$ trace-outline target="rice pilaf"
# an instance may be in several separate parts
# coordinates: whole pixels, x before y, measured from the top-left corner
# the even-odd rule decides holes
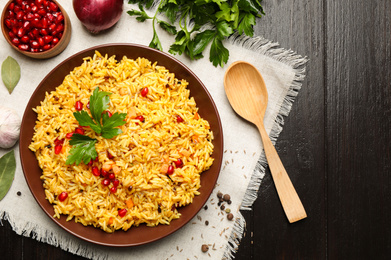
[[[144,58],[130,59],[124,56],[119,62],[114,56],[109,57],[96,52],[93,56],[85,58],[81,66],[75,68],[64,79],[61,85],[56,90],[46,94],[44,101],[33,110],[38,114],[32,141],[29,147],[36,155],[42,174],[43,185],[47,199],[54,207],[54,216],[67,215],[67,221],[74,220],[85,225],[92,225],[100,228],[107,232],[113,232],[119,229],[127,230],[132,226],[137,226],[144,222],[147,226],[155,226],[159,224],[169,224],[171,220],[179,218],[180,214],[176,208],[191,204],[195,195],[199,195],[200,181],[200,174],[212,165],[213,135],[208,122],[200,117],[194,98],[190,96],[187,80],[179,80],[165,68]],[[109,112],[127,113],[125,124],[119,127],[124,132],[110,139],[105,139],[87,127],[83,127],[86,136],[97,139],[95,147],[99,157],[91,165],[79,164],[65,165],[71,147],[67,134],[74,132],[79,125],[73,114],[77,100],[83,103],[86,112],[90,96],[96,87],[103,91],[111,92]],[[91,167],[96,166],[100,169],[104,165],[110,165],[110,172],[115,171],[115,176],[119,181],[116,192],[110,192],[110,187],[102,184],[103,177],[92,174]],[[63,140],[61,153],[56,154],[54,149],[56,140]],[[63,202],[57,199],[63,191],[69,195]],[[183,167],[175,167],[175,163],[179,159],[183,160]],[[148,94],[144,97],[140,93],[147,86]],[[176,169],[169,175],[167,170],[170,165]],[[128,212],[121,217],[119,211],[124,209]],[[144,117],[143,123],[138,116]]]

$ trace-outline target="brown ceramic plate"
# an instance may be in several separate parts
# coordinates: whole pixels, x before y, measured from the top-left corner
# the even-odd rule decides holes
[[[215,186],[220,171],[223,154],[223,134],[219,115],[213,100],[203,84],[194,73],[183,64],[169,55],[159,51],[141,45],[123,44],[110,44],[98,46],[84,50],[68,58],[51,71],[41,82],[33,94],[26,108],[22,121],[20,137],[20,156],[25,178],[29,187],[37,202],[49,217],[61,227],[72,234],[84,240],[101,245],[120,247],[135,246],[149,243],[170,235],[182,227],[193,218],[206,202]],[[40,177],[42,172],[38,165],[35,155],[28,147],[33,137],[36,114],[32,109],[38,105],[44,100],[45,92],[54,90],[57,86],[61,84],[64,78],[73,68],[82,64],[83,58],[93,55],[96,49],[102,54],[115,55],[118,61],[125,55],[129,58],[143,57],[152,61],[157,61],[159,65],[164,66],[176,75],[178,79],[186,79],[189,83],[190,94],[195,98],[201,116],[209,121],[212,130],[214,134],[214,163],[210,169],[202,173],[200,195],[196,196],[193,203],[179,209],[182,216],[178,219],[172,221],[170,225],[160,225],[156,227],[148,227],[144,225],[133,227],[126,231],[116,231],[110,234],[91,226],[84,226],[73,221],[66,222],[66,215],[59,219],[53,218],[54,212],[52,205],[46,200],[43,186]]]

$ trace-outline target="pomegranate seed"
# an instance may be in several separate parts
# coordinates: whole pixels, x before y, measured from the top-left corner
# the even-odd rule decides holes
[[[83,128],[79,127],[78,126],[75,130],[75,133],[82,135],[84,135],[85,132]]]
[[[55,146],[55,154],[60,154],[62,149],[62,145],[60,144],[56,145]]]
[[[40,19],[35,17],[35,19],[34,17],[31,21],[33,27],[35,27],[35,28],[40,26]]]
[[[112,115],[113,114],[109,111],[106,111],[106,113],[110,118]]]
[[[38,15],[42,17],[45,16],[46,12],[44,9],[40,9],[37,13]]]
[[[35,0],[35,4],[41,6],[43,4],[43,0]]]
[[[64,19],[64,18],[63,14],[59,13],[61,14],[58,14],[56,21],[57,24],[62,22]]]
[[[93,166],[92,168],[92,172],[94,176],[100,176],[100,171],[98,167],[97,166]],[[92,163],[92,160],[91,161]]]
[[[101,185],[108,186],[109,186],[110,182],[110,180],[108,179],[103,179],[101,183],[103,184]]]
[[[168,176],[169,175],[173,174],[174,170],[174,167],[171,165],[169,165],[167,172]]]
[[[26,36],[24,36],[20,38],[21,42],[26,43],[27,43],[31,40],[30,39],[29,37],[25,35]]]
[[[184,122],[184,120],[181,116],[177,115],[176,118],[177,122],[179,123]]]
[[[58,197],[58,198],[61,202],[67,199],[68,195],[68,193],[66,192],[62,192]]]
[[[41,19],[40,22],[42,28],[47,28],[49,29],[49,32],[50,30],[50,28],[49,28],[48,27],[49,23],[48,19],[45,17]]]
[[[39,48],[40,47],[40,43],[39,45],[38,41],[31,41],[30,44],[31,47],[34,48]]]
[[[26,11],[30,11],[31,9],[30,5],[26,4],[22,5],[22,10]]]
[[[177,168],[182,168],[183,167],[183,163],[182,159],[179,158],[174,162]]]
[[[116,187],[119,185],[119,180],[118,179],[114,179],[113,182],[113,186]]]
[[[31,22],[29,21],[25,21],[22,26],[24,28],[22,29],[29,30],[31,26]]]
[[[64,142],[64,139],[60,139],[56,138],[54,141],[55,146],[56,145],[61,144],[61,146]]]
[[[28,13],[26,16],[26,20],[28,21],[32,21],[35,17],[36,16],[32,13]]]
[[[34,5],[31,6],[31,11],[35,13],[38,11],[38,6]]]
[[[126,209],[120,209],[119,211],[118,209],[118,214],[120,217],[124,217],[126,215],[127,211]]]
[[[51,33],[52,32],[56,31],[57,25],[55,24],[50,24],[52,25],[49,25],[48,29]],[[45,26],[42,27],[47,28]],[[43,19],[45,19],[44,17]]]
[[[117,188],[113,186],[113,187],[110,188],[110,192],[112,193],[116,193],[117,189]]]
[[[13,40],[11,40],[14,45],[16,45],[20,44],[20,42],[19,38],[15,37],[13,38],[11,39]]]
[[[88,166],[92,166],[93,162],[93,160],[91,159],[88,164]]]
[[[14,38],[17,37],[16,34],[15,34],[11,31],[9,31],[9,34],[10,38]]]
[[[29,48],[30,47],[26,44],[22,44],[18,45],[18,48],[23,51],[27,51]]]
[[[55,18],[52,13],[47,13],[46,16],[49,20],[49,21],[53,22],[55,19]]]
[[[109,159],[113,159],[115,157],[113,155],[108,152],[107,151],[107,155]]]
[[[8,9],[5,15],[6,19],[9,18],[7,19],[11,18],[14,18],[15,17],[15,13],[13,11]]]
[[[26,32],[24,28],[20,27],[17,31],[17,33],[15,33],[19,36],[17,37],[23,37],[24,36]]]
[[[41,37],[39,37],[38,40],[39,45],[42,47],[45,45],[45,42],[43,38]]]
[[[41,30],[40,28],[40,34],[43,35],[48,35],[49,34],[46,28],[42,28]]]
[[[145,118],[141,115],[139,116],[138,116],[135,118],[142,122],[146,121],[145,120]]]
[[[101,174],[104,178],[105,177],[108,175],[108,172],[102,169],[101,170]]]
[[[77,101],[75,105],[75,109],[78,111],[81,111],[83,107],[83,103],[81,101]]]
[[[44,36],[43,39],[44,43],[49,43],[53,40],[53,36],[47,35],[48,36]]]
[[[13,27],[13,23],[11,19],[5,19],[5,24],[9,30],[10,29]]]
[[[66,136],[67,139],[71,139],[71,137],[72,137],[74,133],[72,131],[71,133],[67,133]]]
[[[58,6],[53,2],[49,2],[49,9],[54,12],[56,12],[58,10]]]
[[[18,29],[17,25],[13,25],[15,26],[11,28],[13,29],[11,29],[14,35],[17,36]]]
[[[89,110],[90,107],[90,102],[88,102],[86,106]],[[58,38],[54,38],[53,41],[53,43],[55,39],[57,41],[56,44],[58,42]]]
[[[56,32],[59,33],[64,31],[64,26],[61,24],[59,24],[56,28]]]
[[[15,5],[13,9],[14,12],[16,13],[21,10],[21,7],[19,5]]]
[[[35,38],[35,37],[31,31],[27,33],[28,38],[34,40]]]
[[[33,35],[36,37],[40,36],[39,30],[36,28],[35,27],[32,31]]]
[[[16,19],[18,20],[22,20],[24,15],[26,14],[22,11],[20,11],[16,13]]]
[[[145,87],[145,88],[141,90],[141,94],[143,97],[147,96],[148,92],[149,91],[147,87]]]
[[[9,6],[8,9],[11,11],[14,9],[15,3],[12,2]]]
[[[43,46],[43,50],[45,51],[50,49],[52,46],[49,44],[47,44]]]
[[[110,173],[109,172],[108,177],[110,180],[114,180],[115,178],[115,174],[114,173]]]

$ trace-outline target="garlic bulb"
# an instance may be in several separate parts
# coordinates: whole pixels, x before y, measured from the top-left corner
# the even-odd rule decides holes
[[[21,122],[21,120],[17,113],[13,110],[2,106],[0,106],[0,148],[10,148],[15,145],[15,144],[19,138]]]

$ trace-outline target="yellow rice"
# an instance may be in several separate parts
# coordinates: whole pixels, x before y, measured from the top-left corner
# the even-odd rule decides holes
[[[212,165],[213,135],[208,122],[199,116],[195,101],[187,88],[188,82],[184,79],[179,80],[165,68],[144,58],[130,59],[124,57],[118,62],[114,56],[108,57],[95,52],[94,56],[85,58],[81,66],[75,68],[65,77],[63,82],[56,90],[46,94],[45,100],[33,110],[37,113],[34,137],[29,147],[35,153],[42,172],[41,177],[47,200],[54,206],[54,216],[67,215],[67,221],[72,220],[83,224],[98,227],[107,232],[113,232],[119,229],[127,230],[144,222],[147,226],[155,226],[159,224],[169,224],[171,220],[179,218],[180,214],[176,208],[192,203],[194,196],[199,195],[200,181],[200,174]],[[93,91],[98,86],[100,91],[111,92],[109,112],[127,113],[126,124],[120,127],[123,133],[111,139],[104,139],[89,128],[85,128],[85,135],[97,139],[96,148],[99,160],[93,164],[100,168],[104,164],[111,163],[119,167],[120,171],[115,177],[121,182],[116,193],[110,193],[110,189],[101,184],[103,178],[92,174],[91,167],[82,163],[69,165],[64,164],[71,148],[66,134],[74,131],[79,125],[73,114],[76,101],[81,101],[84,105],[84,109],[89,112],[86,106]],[[183,168],[176,168],[173,174],[168,176],[162,169],[180,158],[185,162]],[[60,154],[55,154],[54,150],[56,138],[65,140]],[[68,192],[68,198],[62,202],[57,199],[61,192]],[[144,87],[148,87],[149,91],[146,97],[141,97],[140,92]],[[127,209],[127,213],[123,218],[118,215],[119,209]],[[128,209],[126,202],[129,198],[135,204]],[[145,119],[143,123],[136,119],[136,115],[143,115]],[[177,123],[176,118],[177,114],[184,119],[184,123]],[[109,160],[108,152],[115,157]]]

